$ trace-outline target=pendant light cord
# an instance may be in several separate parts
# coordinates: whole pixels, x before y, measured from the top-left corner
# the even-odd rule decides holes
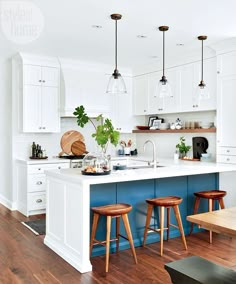
[[[165,76],[164,72],[165,68],[165,33],[163,30],[163,78]]]
[[[202,70],[202,75],[201,80],[203,83],[203,39],[202,41],[202,63],[201,70],[202,68],[201,72]]]
[[[115,70],[117,70],[117,20],[115,20]]]

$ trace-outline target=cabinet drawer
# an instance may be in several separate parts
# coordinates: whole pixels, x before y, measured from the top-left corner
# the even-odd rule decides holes
[[[28,210],[31,211],[29,210],[45,209],[46,207],[46,193],[44,192],[41,192],[37,193],[29,193],[28,196]]]
[[[28,172],[29,174],[44,173],[45,170],[55,169],[68,168],[69,168],[69,163],[60,163],[56,164],[47,164],[29,165],[28,168]]]
[[[236,164],[236,156],[224,155],[218,155],[217,158],[217,162],[222,163]]]
[[[29,175],[28,184],[28,192],[32,192],[45,191],[46,189],[46,178],[45,174],[36,174],[34,175]]]
[[[218,150],[218,154],[221,155],[231,155],[229,156],[234,155],[236,156],[236,148],[234,147],[219,147]]]

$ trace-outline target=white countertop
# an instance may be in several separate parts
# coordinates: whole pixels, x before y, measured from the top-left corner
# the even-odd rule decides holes
[[[208,162],[192,161],[186,161],[178,160],[178,161],[163,159],[159,159],[158,164],[163,167],[152,168],[130,169],[126,170],[112,171],[110,175],[93,176],[81,175],[81,169],[67,169],[55,170],[46,172],[47,175],[69,181],[74,182],[90,184],[96,184],[109,183],[129,181],[162,178],[163,178],[192,175],[200,174],[215,173],[234,171],[236,171],[236,165],[230,164],[224,164]]]
[[[19,163],[22,163],[27,165],[44,164],[62,163],[70,163],[70,161],[69,159],[65,159],[56,157],[51,157],[53,158],[41,159],[33,159],[28,158],[26,159],[22,158],[18,158],[15,160]]]

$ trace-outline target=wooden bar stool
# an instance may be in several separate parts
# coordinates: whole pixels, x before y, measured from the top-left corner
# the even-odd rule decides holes
[[[195,192],[194,195],[195,195],[194,210],[193,214],[197,214],[200,203],[200,199],[203,198],[208,199],[208,210],[209,212],[213,210],[214,206],[214,201],[218,201],[221,208],[222,209],[226,208],[225,207],[224,203],[223,198],[227,193],[226,191],[218,190],[208,190],[210,191],[205,191]],[[209,242],[212,243],[212,231],[209,231]],[[194,224],[194,223],[191,224],[190,234],[190,236],[193,230]]]
[[[149,229],[150,230],[156,232],[160,234],[160,240],[161,244],[160,249],[160,254],[162,257],[163,253],[163,244],[164,230],[167,230],[167,240],[169,240],[169,232],[170,226],[177,228],[180,232],[181,233],[182,241],[186,250],[187,250],[187,244],[185,238],[184,232],[178,205],[182,202],[182,198],[174,196],[166,196],[168,197],[163,197],[151,199],[147,199],[146,201],[148,204],[147,214],[145,227],[143,243],[144,247],[146,242],[146,237]],[[158,229],[153,228],[149,227],[152,215],[153,207],[155,206],[159,206],[160,208],[160,224]],[[175,225],[170,223],[170,208],[173,208],[174,212],[178,225],[178,226]],[[164,209],[167,208],[167,228],[164,228]]]
[[[129,241],[135,262],[137,265],[137,259],[132,236],[131,232],[127,213],[131,211],[132,207],[130,204],[121,204],[114,204],[97,207],[93,207],[90,209],[94,212],[93,220],[91,236],[90,249],[90,257],[92,253],[92,249],[95,244],[98,244],[106,246],[106,272],[108,272],[109,260],[110,242],[116,241],[116,253],[119,249],[119,237],[124,238]],[[95,239],[98,221],[101,214],[107,217],[107,222],[106,241],[100,241]],[[111,226],[111,218],[116,218],[116,238],[110,240]],[[120,217],[122,217],[127,236],[127,237],[120,234]]]

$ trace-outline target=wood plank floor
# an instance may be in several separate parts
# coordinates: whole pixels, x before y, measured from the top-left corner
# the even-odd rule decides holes
[[[9,284],[27,283],[31,284],[38,283],[67,283],[71,284],[76,283],[88,284],[97,283],[127,284],[132,283],[138,284],[139,283],[161,283],[166,284],[171,283],[170,277],[164,268],[164,264],[176,260],[193,255],[198,255],[214,262],[236,270],[236,239],[233,239],[215,234],[213,236],[213,245],[208,244],[208,234],[205,232],[187,236],[188,251],[186,252],[183,248],[180,238],[172,239],[168,242],[164,242],[164,257],[159,257],[159,243],[154,244],[143,247],[136,248],[138,260],[138,264],[135,265],[130,250],[126,250],[110,256],[110,264],[108,273],[104,273],[104,256],[92,258],[93,271],[88,273],[81,274],[47,247],[43,243],[43,236],[36,236],[19,222],[29,220],[40,218],[40,216],[34,216],[27,218],[15,210],[12,212],[0,204],[0,283]]]

